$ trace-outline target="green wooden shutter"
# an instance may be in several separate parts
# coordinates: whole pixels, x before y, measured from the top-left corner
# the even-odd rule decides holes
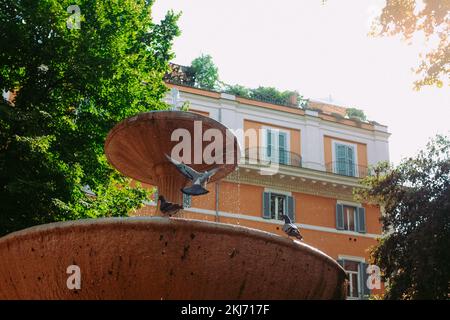
[[[183,193],[183,207],[186,208],[190,208],[192,204],[192,197],[193,196],[189,195]]]
[[[341,230],[345,229],[344,228],[344,214],[343,205],[341,204],[336,204],[336,229]]]
[[[286,133],[282,132],[279,132],[278,140],[279,144],[279,163],[282,164],[287,164],[287,154],[286,150],[287,146],[287,137]]]
[[[369,275],[367,272],[367,270],[368,264],[361,262],[359,266],[360,271],[359,274],[361,298],[366,299],[368,299],[371,293],[371,291],[367,285],[367,281],[369,277]]]
[[[273,146],[272,139],[272,131],[269,129],[267,129],[266,132],[266,139],[267,139],[266,143],[267,147],[266,154],[269,160],[272,156],[272,150]]]
[[[361,233],[366,233],[366,213],[365,208],[361,207],[358,207],[357,210],[357,231]]]
[[[263,195],[263,218],[267,219],[271,219],[270,204],[270,192],[264,192]]]
[[[335,153],[336,157],[335,162],[335,173],[342,175],[346,175],[347,172],[346,167],[346,146],[341,144],[336,144],[335,147]]]
[[[355,176],[354,154],[354,148],[349,146],[347,146],[346,155],[347,176]]]
[[[335,146],[335,173],[342,175],[351,176],[356,176],[356,169],[354,160],[355,158],[355,152],[354,147],[336,143]]]
[[[293,223],[295,222],[295,201],[294,197],[290,196],[287,196],[287,214]]]

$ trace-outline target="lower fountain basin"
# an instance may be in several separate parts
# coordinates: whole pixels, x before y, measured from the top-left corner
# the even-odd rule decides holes
[[[34,227],[10,234],[0,239],[0,299],[228,299],[345,299],[345,272],[333,259],[311,246],[266,232],[239,226],[195,220],[173,219],[157,217],[137,217],[133,218],[114,218],[83,220],[55,223]],[[67,269],[71,265],[78,265],[80,273],[80,289],[69,289],[67,283],[74,272]]]

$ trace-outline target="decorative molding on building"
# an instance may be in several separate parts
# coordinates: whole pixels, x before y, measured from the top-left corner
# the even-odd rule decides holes
[[[326,181],[309,177],[303,177],[300,174],[292,176],[300,179],[284,179],[279,176],[282,175],[288,176],[290,174],[283,173],[272,175],[273,176],[259,174],[259,169],[255,169],[245,168],[245,170],[237,170],[233,172],[225,178],[225,181],[244,184],[259,186],[263,188],[269,188],[287,191],[288,192],[295,192],[349,201],[354,201],[353,192],[353,187],[361,187],[358,183],[344,184],[334,181]],[[246,169],[251,169],[246,173]],[[317,181],[321,181],[323,183],[317,183]]]
[[[382,234],[360,233],[352,231],[342,230],[338,230],[334,228],[305,224],[299,223],[295,223],[299,228],[303,229],[336,234],[343,235],[347,235],[355,237],[359,237],[375,239],[382,237]],[[243,214],[232,213],[220,211],[218,211],[219,217],[223,217],[230,218],[239,219],[257,222],[282,226],[284,223],[283,221],[272,219],[266,219],[259,217]],[[211,215],[216,216],[217,212],[213,210],[202,209],[198,208],[188,208],[183,210],[186,212],[190,212],[200,214]]]

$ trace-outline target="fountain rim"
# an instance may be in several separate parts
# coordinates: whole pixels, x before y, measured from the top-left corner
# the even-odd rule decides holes
[[[295,241],[286,237],[265,231],[244,226],[195,219],[177,218],[172,218],[153,216],[148,217],[113,217],[92,219],[84,219],[56,222],[34,226],[10,233],[0,238],[0,251],[3,246],[9,247],[10,244],[18,244],[17,239],[30,239],[66,229],[73,228],[79,230],[93,228],[93,229],[116,225],[124,227],[128,226],[136,228],[145,228],[149,225],[156,226],[161,228],[165,226],[173,225],[178,228],[193,228],[199,231],[222,234],[238,235],[258,240],[269,241],[280,246],[286,247],[303,251],[337,269],[345,278],[346,272],[338,262],[322,251],[314,247],[299,241]]]

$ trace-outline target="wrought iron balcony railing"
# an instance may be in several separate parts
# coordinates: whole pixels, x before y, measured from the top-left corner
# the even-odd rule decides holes
[[[335,162],[330,162],[326,164],[326,171],[329,172],[340,175],[352,177],[362,178],[368,176],[369,172],[368,168],[365,166],[361,166],[354,163],[350,161],[333,161]]]
[[[245,162],[250,164],[255,163],[263,164],[276,163],[282,165],[297,167],[302,167],[302,161],[301,156],[296,153],[285,150],[281,150],[273,148],[261,147],[253,147],[251,148],[245,148]]]
[[[274,163],[294,167],[303,168],[331,173],[339,175],[358,178],[362,178],[368,176],[370,173],[368,167],[358,165],[350,161],[336,161],[327,163],[325,166],[321,165],[310,166],[310,163],[302,163],[302,157],[296,153],[284,150],[278,150],[274,148],[260,147],[254,147],[252,148],[246,148],[244,154],[245,156],[242,160],[244,164],[250,164],[269,165]]]

